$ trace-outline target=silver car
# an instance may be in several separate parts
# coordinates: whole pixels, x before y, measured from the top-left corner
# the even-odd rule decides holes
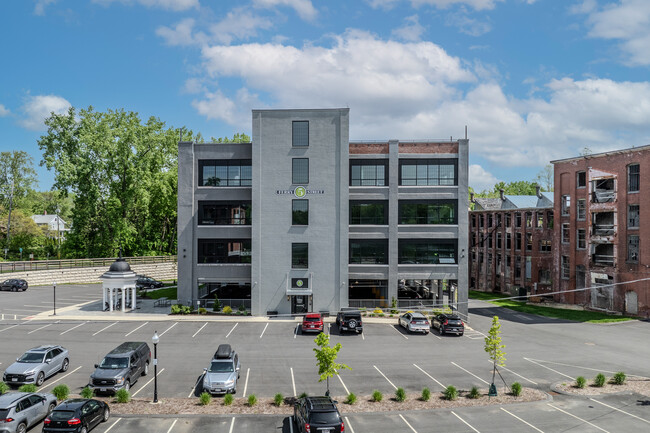
[[[69,366],[69,357],[68,350],[58,345],[46,345],[33,348],[27,351],[5,370],[3,377],[3,381],[11,386],[17,386],[25,384],[34,384],[38,386],[42,385],[45,379],[55,374],[59,371],[66,372]]]
[[[399,317],[399,325],[405,328],[409,332],[421,332],[428,335],[430,329],[430,325],[427,317],[420,313],[414,312],[415,313],[408,312]]]
[[[50,414],[57,404],[56,398],[53,394],[45,393],[10,392],[0,396],[0,433],[24,433],[33,426],[39,423]]]
[[[205,372],[203,380],[203,390],[211,394],[217,394],[236,393],[237,383],[241,367],[237,353],[233,350],[229,344],[221,344],[218,348],[210,364],[210,367],[204,369]]]

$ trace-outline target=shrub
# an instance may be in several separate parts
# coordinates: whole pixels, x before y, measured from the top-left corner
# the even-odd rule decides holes
[[[395,400],[398,402],[404,402],[406,399],[406,393],[404,389],[400,387],[396,389],[395,396]]]
[[[225,315],[226,314],[230,315],[232,312],[232,308],[230,306],[226,306],[224,307],[223,307],[222,311]]]
[[[17,389],[21,392],[27,392],[32,393],[37,391],[37,389],[36,385],[32,384],[26,384],[21,386]]]
[[[576,378],[575,385],[576,388],[584,388],[586,384],[586,379],[582,376],[580,376]]]
[[[207,314],[207,310],[205,308],[201,307],[198,309],[198,313],[201,314]]]
[[[212,396],[210,393],[206,392],[202,392],[200,396],[199,397],[199,404],[203,406],[210,404],[212,397]]]
[[[626,376],[624,372],[617,372],[612,378],[612,382],[617,385],[623,385],[626,379]]]
[[[284,400],[284,398],[282,394],[281,393],[277,393],[274,397],[274,404],[279,407],[280,406],[283,404]]]
[[[443,391],[443,395],[446,400],[456,400],[458,397],[459,392],[458,392],[457,388],[452,385],[450,385]]]
[[[181,314],[181,306],[177,304],[173,304],[172,306],[171,304],[171,313],[172,315]]]
[[[345,401],[345,403],[349,405],[353,405],[356,403],[357,399],[356,395],[353,393],[349,393]]]
[[[606,381],[606,377],[601,373],[600,373],[595,377],[594,382],[594,386],[599,387],[603,387]]]
[[[300,394],[298,398],[303,398],[308,397],[308,394],[305,392],[304,392]]]
[[[372,394],[372,401],[375,402],[381,402],[383,398],[383,394],[378,390],[374,390]]]
[[[5,382],[1,382],[0,380],[0,395],[1,395],[7,392],[10,388]]]
[[[53,388],[52,392],[59,401],[65,400],[69,397],[70,390],[68,386],[64,384],[60,384]]]
[[[80,394],[82,398],[87,399],[93,398],[94,396],[94,390],[91,388],[87,386],[82,389]]]
[[[213,306],[213,311],[217,312],[221,310],[221,304],[219,300],[217,295],[215,295],[215,298]]]
[[[431,392],[429,388],[428,387],[424,387],[422,391],[421,398],[422,401],[429,401],[431,396]]]
[[[480,391],[479,391],[478,387],[474,386],[473,386],[470,391],[468,395],[468,398],[473,399],[478,399],[481,395]]]
[[[250,396],[249,394],[247,401],[248,401],[248,405],[251,407],[255,406],[257,404],[258,400],[255,394],[251,394]]]
[[[234,399],[234,398],[232,394],[227,394],[224,396],[223,403],[224,405],[228,406],[232,404]]]
[[[511,392],[513,396],[517,397],[521,395],[522,389],[522,385],[518,382],[514,382],[511,386]]]
[[[131,397],[130,392],[124,389],[119,389],[115,394],[116,399],[117,403],[127,403],[130,401]]]
[[[397,299],[394,297],[392,297],[391,304],[391,311],[390,309],[391,314],[399,314],[399,310],[397,308]]]
[[[246,306],[245,308],[244,304],[241,304],[238,309],[239,311],[239,312],[243,313],[246,312]]]
[[[373,310],[373,313],[376,314],[383,314],[383,310],[379,308],[377,308]]]
[[[185,315],[189,314],[193,312],[193,305],[192,307],[183,305],[182,307],[181,305],[181,314]]]

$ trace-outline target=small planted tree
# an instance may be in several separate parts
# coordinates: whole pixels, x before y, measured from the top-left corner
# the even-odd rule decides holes
[[[318,382],[327,381],[327,389],[326,394],[328,397],[330,393],[329,386],[329,378],[339,374],[339,370],[344,369],[351,369],[347,365],[335,362],[342,347],[341,343],[337,343],[334,347],[330,347],[330,336],[325,333],[320,333],[314,341],[319,348],[314,348],[313,350],[315,354],[320,377]]]
[[[492,382],[490,388],[490,394],[494,393],[496,396],[496,388],[494,385],[494,379],[497,372],[497,366],[505,367],[505,346],[502,342],[500,334],[501,332],[500,328],[501,326],[497,315],[493,317],[492,325],[485,340],[485,345],[484,350],[488,353],[489,357],[493,362],[493,373]]]

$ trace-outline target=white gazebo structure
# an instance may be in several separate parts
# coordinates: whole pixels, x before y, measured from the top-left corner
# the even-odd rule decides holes
[[[109,270],[99,277],[102,281],[102,309],[108,304],[108,311],[114,311],[119,299],[121,306],[121,311],[125,313],[127,303],[130,304],[130,310],[136,310],[136,282],[137,276],[131,269],[129,264],[122,258],[120,253],[120,257],[110,266]]]

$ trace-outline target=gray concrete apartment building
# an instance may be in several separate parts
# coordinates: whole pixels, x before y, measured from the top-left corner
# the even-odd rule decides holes
[[[243,304],[253,315],[278,314],[299,314],[309,311],[335,312],[344,307],[390,307],[393,297],[401,308],[429,307],[449,301],[462,313],[467,314],[468,140],[349,141],[349,108],[325,109],[252,110],[252,143],[179,143],[178,170],[178,298],[181,303],[210,306],[215,297],[236,309]]]

